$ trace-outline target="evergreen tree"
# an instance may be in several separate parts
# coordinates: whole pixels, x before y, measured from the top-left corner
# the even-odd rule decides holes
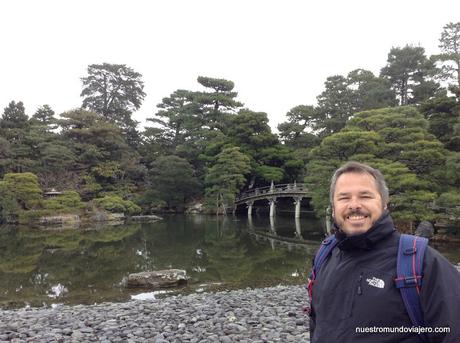
[[[445,172],[445,160],[446,152],[440,142],[432,135],[427,132],[428,123],[416,109],[411,107],[398,107],[364,111],[356,114],[342,131],[325,138],[319,147],[313,149],[309,157],[310,161],[307,166],[307,175],[305,181],[313,185],[313,203],[315,207],[315,211],[319,216],[323,216],[329,203],[328,195],[330,178],[334,170],[346,162],[352,160],[367,163],[381,170],[387,179],[391,194],[392,213],[396,219],[413,221],[436,218],[434,211],[427,205],[435,200],[437,196],[436,192],[442,192],[446,181]]]
[[[84,87],[81,93],[83,100],[82,107],[100,114],[117,125],[122,128],[129,144],[136,147],[140,142],[140,138],[136,129],[138,122],[134,121],[131,116],[134,111],[139,109],[145,96],[143,91],[144,85],[141,74],[135,71],[131,68],[123,64],[114,64],[105,63],[89,65],[87,71],[89,75],[81,79]]]
[[[160,109],[155,114],[155,116],[147,119],[157,125],[157,127],[149,128],[144,132],[144,136],[151,141],[149,145],[159,145],[162,153],[167,154],[173,154],[180,150],[184,144],[189,144],[191,140],[201,136],[200,131],[205,122],[202,116],[198,105],[194,100],[194,93],[186,90],[177,90],[168,97],[163,99],[161,103],[156,106]]]
[[[30,124],[28,116],[26,115],[24,106],[22,102],[18,102],[12,101],[4,110],[4,112],[0,121],[0,134],[8,143],[4,142],[4,149],[8,150],[4,160],[0,161],[5,171],[19,173],[31,170],[36,163],[32,147],[28,138],[30,131]]]
[[[250,161],[249,157],[241,152],[239,148],[235,147],[230,148],[226,148],[216,156],[216,162],[207,170],[205,183],[206,185],[206,196],[208,204],[212,207],[215,207],[219,211],[225,212],[226,207],[233,204],[236,195],[244,185],[246,181],[245,175],[250,172]]]
[[[370,71],[363,69],[357,69],[350,72],[347,76],[348,87],[353,90],[352,96],[354,100],[353,101],[354,112],[358,112],[366,110],[387,107],[391,107],[396,105],[396,97],[395,92],[391,89],[391,85],[389,81],[381,77],[377,77]]]
[[[425,49],[421,47],[415,47],[407,45],[403,48],[393,47],[388,54],[387,65],[381,71],[381,76],[389,80],[398,97],[400,105],[406,105],[412,103],[419,103],[441,92],[440,87],[431,77],[435,75],[437,71],[434,65],[433,61],[429,60],[425,55]]]
[[[129,115],[135,110],[139,109],[145,96],[143,91],[144,85],[141,74],[136,72],[131,68],[123,64],[114,64],[105,63],[101,64],[95,64],[89,65],[87,70],[88,76],[82,78],[82,82],[84,87],[80,95],[84,97],[82,107],[101,114],[108,119],[117,122],[124,122]]]
[[[348,88],[348,82],[346,78],[340,75],[336,75],[328,77],[325,83],[325,90],[317,97],[318,105],[318,116],[315,128],[322,137],[338,132],[344,127],[347,120],[354,113],[354,103],[352,95],[352,90]]]
[[[0,121],[0,129],[23,129],[27,127],[29,118],[26,114],[24,105],[22,101],[16,102],[12,100],[4,110],[2,117]],[[10,138],[14,138],[13,136]]]
[[[94,194],[85,194],[86,185],[96,183],[106,191],[116,193],[123,196],[133,191],[132,181],[144,179],[145,169],[139,163],[139,157],[136,151],[129,146],[120,128],[96,113],[80,109],[63,113],[59,122],[62,132],[63,139],[76,158],[73,170],[78,171],[80,175],[75,186],[81,189],[82,197],[86,199]],[[89,189],[95,189],[92,185]]]
[[[19,216],[23,211],[32,209],[37,206],[42,196],[42,191],[39,186],[37,176],[31,173],[9,173],[4,176],[3,181],[0,181],[0,218],[2,221],[13,222],[17,222]]]
[[[346,77],[339,75],[328,77],[325,83],[325,90],[317,97],[318,103],[318,107],[315,111],[313,120],[314,124],[314,131],[322,137],[338,132],[345,126],[347,121],[354,113],[365,110],[391,106],[395,105],[395,95],[390,83],[386,80],[382,78],[375,77],[373,73],[367,70],[361,69],[357,69],[350,72]]]
[[[454,97],[448,97],[444,96],[442,97],[437,97],[425,102],[421,105],[420,109],[429,123],[429,132],[436,136],[436,138],[442,142],[448,150],[460,151],[460,105]]]
[[[234,87],[234,83],[228,80],[199,76],[197,80],[202,86],[212,91],[195,92],[194,101],[198,103],[201,111],[203,115],[204,123],[210,130],[218,129],[225,133],[225,127],[227,120],[231,114],[235,114],[238,108],[242,107],[243,104],[235,100],[238,94],[239,93],[233,91]]]
[[[295,149],[302,149],[314,147],[319,144],[319,138],[312,133],[315,122],[317,118],[317,110],[315,107],[306,105],[300,105],[291,109],[286,115],[287,121],[280,124],[278,126],[279,135],[282,141],[287,145]]]
[[[151,190],[148,192],[150,197],[157,200],[163,200],[169,209],[175,209],[180,211],[184,208],[186,201],[198,193],[199,185],[198,181],[194,175],[195,173],[192,165],[184,159],[173,155],[160,157],[151,164],[150,174]]]
[[[39,107],[32,117],[31,120],[31,124],[41,125],[48,130],[54,129],[57,122],[57,120],[54,115],[55,115],[55,113],[50,106],[45,104],[45,105]]]
[[[443,62],[444,62],[442,66],[442,73],[441,74],[444,79],[454,81],[453,87],[460,88],[460,22],[454,23],[451,22],[443,27],[443,31],[441,35],[439,47],[442,53],[434,57]]]

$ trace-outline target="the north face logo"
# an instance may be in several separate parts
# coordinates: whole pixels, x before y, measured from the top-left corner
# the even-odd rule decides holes
[[[382,280],[375,277],[371,278],[373,279],[368,278],[367,280],[366,278],[366,282],[371,286],[379,288],[384,288],[385,286],[385,282]]]

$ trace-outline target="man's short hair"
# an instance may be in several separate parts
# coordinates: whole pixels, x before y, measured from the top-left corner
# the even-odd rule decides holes
[[[367,174],[371,175],[374,179],[376,183],[378,190],[382,200],[382,204],[385,205],[389,202],[389,191],[384,178],[383,174],[377,169],[375,169],[365,164],[353,161],[350,161],[335,171],[331,179],[330,194],[330,202],[333,207],[333,199],[337,180],[342,174],[349,173],[356,173]]]

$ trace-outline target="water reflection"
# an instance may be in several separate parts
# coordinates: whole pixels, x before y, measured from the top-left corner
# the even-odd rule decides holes
[[[270,230],[275,237],[277,235],[275,225],[275,217],[271,216],[269,217],[270,223]]]
[[[248,216],[247,221],[248,219],[248,229],[249,231],[253,231],[254,230],[254,226],[252,216]]]
[[[301,229],[300,218],[295,218],[295,224],[296,234],[296,238],[302,238]]]
[[[88,303],[125,300],[153,296],[147,291],[134,291],[125,289],[122,282],[128,274],[142,271],[174,268],[186,270],[190,278],[188,285],[179,292],[190,292],[233,288],[256,287],[305,282],[311,259],[324,234],[320,222],[306,218],[255,216],[251,217],[231,217],[195,216],[170,216],[161,221],[150,224],[135,224],[101,227],[84,230],[43,231],[23,228],[0,229],[0,306],[23,306],[27,304],[38,306],[58,301],[62,303]],[[459,263],[458,250],[451,249],[450,259]]]

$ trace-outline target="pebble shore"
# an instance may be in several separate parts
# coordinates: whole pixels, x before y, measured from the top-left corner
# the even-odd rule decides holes
[[[167,297],[162,299],[73,306],[60,305],[53,308],[27,308],[16,310],[0,311],[0,342],[151,342],[156,343],[179,342],[219,342],[223,343],[240,342],[256,343],[269,342],[291,342],[302,343],[309,342],[308,317],[304,310],[307,303],[307,293],[304,286],[280,286],[260,289],[249,289],[209,293],[200,293]]]

